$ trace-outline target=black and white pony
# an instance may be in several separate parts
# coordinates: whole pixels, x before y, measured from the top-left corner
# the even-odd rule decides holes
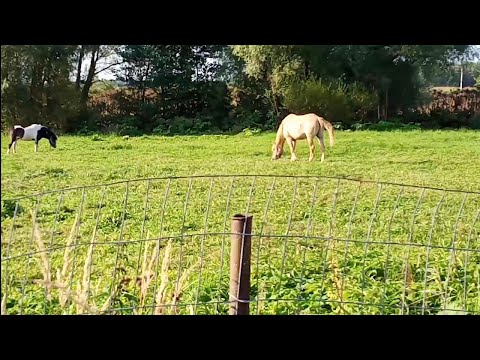
[[[57,136],[48,128],[40,124],[33,124],[25,128],[16,124],[11,132],[11,141],[9,145],[7,154],[9,154],[13,144],[13,152],[16,152],[16,145],[18,140],[25,140],[23,141],[31,140],[35,140],[35,152],[38,152],[38,143],[43,137],[49,140],[51,147],[56,148]]]

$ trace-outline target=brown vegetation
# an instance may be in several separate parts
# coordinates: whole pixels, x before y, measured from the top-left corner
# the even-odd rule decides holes
[[[419,109],[420,113],[430,114],[437,111],[444,111],[453,113],[456,112],[469,113],[471,117],[480,115],[480,91],[469,88],[462,91],[460,90],[448,92],[436,89],[432,90],[433,100],[428,105],[424,105]]]

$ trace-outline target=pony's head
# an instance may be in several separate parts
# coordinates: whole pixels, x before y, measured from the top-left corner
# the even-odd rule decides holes
[[[57,137],[53,132],[53,131],[46,127],[42,127],[41,132],[42,130],[42,137],[46,138],[48,139],[51,146],[51,147],[56,148]]]
[[[272,146],[272,160],[275,160],[280,159],[284,152],[283,145],[284,144],[275,142]]]

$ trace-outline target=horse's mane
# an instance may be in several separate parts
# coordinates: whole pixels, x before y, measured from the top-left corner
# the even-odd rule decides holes
[[[277,130],[276,136],[276,140],[277,142],[281,140],[283,137],[283,128],[284,126],[283,121],[282,121],[279,126]]]

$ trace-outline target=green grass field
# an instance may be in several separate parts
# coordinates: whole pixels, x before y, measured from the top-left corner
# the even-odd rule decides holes
[[[253,222],[250,313],[256,314],[434,314],[444,310],[461,310],[471,314],[480,313],[480,181],[480,133],[473,131],[421,131],[387,132],[360,131],[356,132],[337,132],[333,149],[327,145],[326,161],[321,163],[318,143],[315,161],[308,164],[308,151],[305,141],[298,143],[298,162],[290,162],[288,147],[285,158],[272,162],[270,149],[275,134],[241,134],[233,136],[132,137],[100,136],[85,137],[61,136],[54,151],[42,140],[39,153],[33,153],[33,143],[19,142],[16,155],[7,155],[8,138],[2,136],[2,314],[65,314],[84,313],[145,314],[224,314],[228,312],[229,242],[230,218],[234,213],[253,213]],[[455,192],[396,185],[392,183],[469,191],[474,193]],[[187,178],[192,175],[221,175],[229,176]],[[70,187],[79,187],[68,191],[48,191]],[[40,198],[26,196],[46,191]],[[83,188],[81,185],[116,184]]]

